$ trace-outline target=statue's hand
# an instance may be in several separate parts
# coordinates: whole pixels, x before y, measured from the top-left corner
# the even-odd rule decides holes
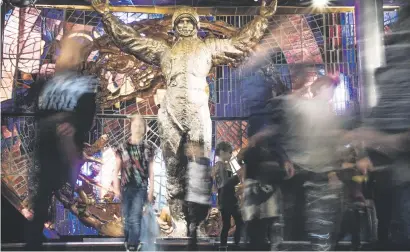
[[[92,0],[92,5],[96,12],[97,12],[103,15],[109,13],[109,0]]]
[[[263,0],[262,3],[260,10],[260,15],[263,17],[268,18],[272,16],[276,13],[277,7],[277,0],[272,0],[272,1],[267,7],[266,4],[266,0]]]

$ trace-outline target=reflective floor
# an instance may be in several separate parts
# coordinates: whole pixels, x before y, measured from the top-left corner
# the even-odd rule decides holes
[[[124,247],[121,239],[111,238],[83,238],[82,241],[59,241],[44,243],[43,247],[45,251],[124,251]],[[187,240],[183,238],[175,239],[170,238],[166,239],[157,239],[156,246],[157,251],[181,251],[186,250],[186,246]],[[310,250],[310,244],[307,242],[297,242],[287,241],[282,244],[281,250],[290,251],[303,251]],[[218,251],[219,243],[217,239],[199,239],[199,251]],[[23,243],[9,243],[7,244],[2,244],[1,250],[6,251],[20,251],[24,245]],[[228,241],[228,251],[233,251],[234,249],[237,251],[245,251],[245,244],[241,244],[239,249],[233,247],[232,241]],[[342,242],[336,250],[343,251],[348,251],[350,243],[348,242]],[[364,244],[362,250],[367,251],[371,251],[375,249],[369,244]]]

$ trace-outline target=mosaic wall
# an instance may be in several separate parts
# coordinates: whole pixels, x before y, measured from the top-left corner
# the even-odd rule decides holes
[[[267,66],[274,66],[278,80],[286,86],[291,88],[294,77],[301,65],[312,65],[311,82],[318,76],[330,73],[340,75],[341,82],[334,97],[334,106],[337,113],[344,113],[357,110],[357,84],[354,21],[353,13],[335,14],[305,15],[287,15],[275,16],[269,26],[269,32],[258,48],[255,55],[240,68],[234,69],[224,66],[217,66],[208,79],[210,87],[210,106],[212,115],[216,118],[213,122],[213,147],[218,141],[225,140],[232,142],[236,150],[247,145],[247,121],[239,119],[251,113],[251,94],[256,94],[258,86],[265,85],[266,77],[260,69]],[[40,76],[53,75],[55,59],[60,53],[59,44],[62,37],[70,32],[87,44],[104,34],[99,17],[96,13],[88,11],[26,8],[16,9],[6,12],[2,61],[0,95],[2,111],[31,111],[29,90],[34,87],[35,80]],[[27,173],[32,165],[32,156],[34,133],[33,117],[2,117],[2,181],[12,193],[13,201],[23,202],[27,197]],[[142,100],[136,99],[120,102],[102,112],[112,118],[99,118],[96,128],[90,133],[89,142],[92,143],[103,134],[110,134],[109,142],[105,149],[96,155],[104,160],[107,167],[102,169],[100,176],[101,183],[108,183],[109,178],[110,147],[116,146],[125,140],[128,134],[125,120],[116,118],[116,116],[138,112],[145,115],[150,127],[146,138],[158,147],[159,141],[155,116],[158,109],[153,97]],[[84,227],[77,218],[57,204],[56,226],[61,235],[73,235],[96,234],[95,230]],[[159,209],[166,205],[164,167],[159,150],[156,160],[155,191]],[[125,22],[129,23],[141,20],[162,18],[162,15],[151,15],[139,13],[114,13]],[[249,16],[217,16],[207,18],[213,20],[222,20],[236,27],[241,27],[253,18]],[[397,12],[385,12],[386,33],[389,26],[397,17]],[[93,51],[87,60],[92,61],[98,57],[98,51]],[[119,88],[127,84],[120,80],[113,80]],[[96,189],[97,198],[102,193]],[[85,165],[83,173],[89,172]]]

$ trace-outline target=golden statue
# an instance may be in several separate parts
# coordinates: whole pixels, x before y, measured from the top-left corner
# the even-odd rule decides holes
[[[180,7],[173,15],[171,24],[177,38],[171,43],[161,37],[149,37],[125,24],[109,12],[109,1],[92,0],[92,4],[95,10],[102,15],[102,21],[106,32],[117,47],[128,54],[147,64],[159,67],[164,77],[167,90],[161,104],[158,114],[162,153],[167,166],[167,188],[169,208],[178,230],[176,235],[185,235],[186,227],[182,209],[185,193],[185,178],[186,166],[184,168],[183,141],[187,141],[200,143],[205,151],[205,155],[209,156],[211,148],[212,127],[208,102],[209,97],[208,86],[206,79],[212,67],[223,64],[238,65],[261,40],[268,26],[268,19],[276,12],[277,0],[268,5],[262,0],[261,13],[229,39],[211,38],[202,39],[197,35],[200,27],[200,19],[194,8],[188,7]]]

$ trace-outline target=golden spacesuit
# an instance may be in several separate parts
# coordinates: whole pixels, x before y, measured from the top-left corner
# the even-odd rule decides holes
[[[98,0],[93,0],[92,4],[95,10],[103,15],[104,28],[114,42],[122,51],[132,55],[140,60],[160,67],[166,80],[167,89],[158,114],[162,151],[167,169],[167,181],[168,201],[172,217],[181,224],[182,233],[184,218],[182,208],[185,195],[185,177],[186,167],[182,164],[183,154],[182,142],[185,135],[187,141],[200,143],[205,151],[205,156],[209,156],[212,142],[212,126],[208,104],[209,94],[206,78],[213,66],[224,64],[236,65],[249,54],[262,38],[268,26],[268,20],[276,11],[277,1],[275,0],[268,6],[263,2],[260,13],[234,36],[230,39],[209,38],[205,39],[199,38],[197,34],[200,27],[200,19],[194,8],[188,7],[181,7],[173,13],[172,25],[178,37],[172,45],[160,39],[146,37],[123,23],[108,11],[108,3],[102,3]]]

